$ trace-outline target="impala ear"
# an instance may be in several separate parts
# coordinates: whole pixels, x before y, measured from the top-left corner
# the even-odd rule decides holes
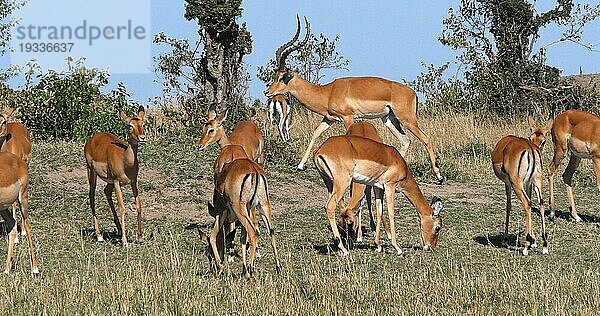
[[[220,123],[226,119],[228,114],[229,108],[226,108],[224,112],[220,114],[218,118],[217,119]]]
[[[553,121],[554,123],[553,119],[548,119],[548,120],[545,124],[543,128],[543,129],[547,131],[551,129],[553,126]]]
[[[144,106],[140,105],[140,107],[138,109],[138,118],[141,120],[143,120],[145,116],[145,111]]]
[[[9,117],[14,113],[15,109],[16,108],[10,107],[8,107],[2,115],[7,121]]]
[[[130,118],[125,114],[121,111],[119,111],[119,115],[122,121],[128,124],[130,123],[131,119],[132,118]]]
[[[435,219],[437,219],[440,215],[443,208],[443,203],[441,199],[437,197],[434,196],[432,199],[431,205],[433,209],[433,213],[432,217]]]
[[[528,116],[527,121],[528,119],[528,123],[532,131],[533,132],[536,128],[537,130],[537,127],[535,121],[532,116]]]

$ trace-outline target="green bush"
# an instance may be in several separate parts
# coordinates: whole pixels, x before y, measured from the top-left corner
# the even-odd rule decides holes
[[[129,105],[126,100],[128,95],[124,86],[120,83],[118,88],[106,94],[101,93],[101,88],[107,84],[109,75],[101,70],[85,68],[79,61],[74,67],[69,66],[68,71],[59,73],[51,70],[46,73],[37,73],[38,83],[31,84],[35,71],[26,72],[27,87],[18,93],[14,102],[19,108],[20,117],[29,129],[34,138],[46,140],[72,140],[83,141],[97,132],[111,132],[124,137],[127,131],[118,114],[120,109],[130,115],[137,111],[137,105]]]

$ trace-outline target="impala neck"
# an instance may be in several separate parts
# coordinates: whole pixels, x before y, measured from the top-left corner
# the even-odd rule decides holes
[[[404,189],[403,193],[407,198],[415,207],[418,213],[421,220],[425,218],[431,218],[433,214],[433,209],[429,203],[423,195],[416,182],[412,176],[406,178],[405,183]]]
[[[305,107],[314,112],[326,116],[328,107],[330,90],[328,86],[323,86],[311,83],[303,78],[297,73],[294,73],[294,77],[288,84],[289,92]]]
[[[227,136],[223,127],[221,125],[217,130],[216,132],[219,134],[217,142],[218,142],[220,148],[222,148],[231,144],[228,137]]]
[[[131,150],[131,156],[129,153],[129,149],[127,151],[126,158],[127,162],[132,164],[136,164],[138,163],[138,159],[139,141],[133,137],[131,135],[128,139],[128,144],[130,145],[129,147]]]

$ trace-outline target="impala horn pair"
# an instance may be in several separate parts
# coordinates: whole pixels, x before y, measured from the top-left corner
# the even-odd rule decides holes
[[[310,25],[306,17],[304,17],[305,22],[306,26],[306,32],[305,36],[303,40],[297,44],[293,46],[292,45],[297,41],[300,34],[300,19],[297,14],[297,27],[296,32],[293,38],[289,41],[278,48],[275,55],[278,68],[279,71],[282,71],[286,69],[285,62],[286,59],[289,54],[305,45],[308,41],[310,33]]]

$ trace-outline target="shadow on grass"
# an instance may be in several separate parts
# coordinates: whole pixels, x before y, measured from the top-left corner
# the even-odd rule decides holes
[[[574,219],[571,215],[570,208],[569,206],[569,209],[564,211],[559,210],[555,210],[555,218],[561,219],[569,221],[574,221]],[[578,213],[579,217],[581,218],[582,222],[591,223],[600,223],[600,217],[595,215],[589,215]],[[546,214],[549,214],[549,211],[547,211]]]
[[[503,232],[495,235],[476,236],[472,239],[477,243],[485,246],[489,246],[495,248],[503,248],[513,250],[517,250],[514,245],[516,245],[518,241],[518,234],[509,234],[507,240],[507,244],[503,244],[504,236]]]
[[[102,231],[102,236],[104,240],[109,242],[112,244],[121,244],[121,234],[115,231],[107,232],[109,231]],[[82,228],[80,231],[80,237],[81,235],[84,239],[91,238],[96,239],[95,229],[93,228]]]

